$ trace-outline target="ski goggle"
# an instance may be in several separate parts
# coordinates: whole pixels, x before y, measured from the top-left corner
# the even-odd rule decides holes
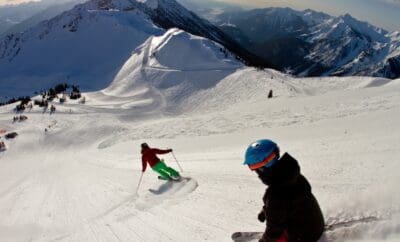
[[[259,169],[263,167],[268,167],[272,166],[274,162],[277,158],[277,156],[275,152],[273,152],[263,160],[261,162],[254,164],[249,165],[249,168],[254,171],[255,170]]]

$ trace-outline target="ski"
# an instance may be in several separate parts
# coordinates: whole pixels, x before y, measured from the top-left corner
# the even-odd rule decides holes
[[[325,226],[325,232],[333,231],[337,229],[350,227],[362,224],[364,224],[382,221],[383,219],[373,216],[368,216],[366,217],[350,219],[345,221],[340,221],[334,222]],[[234,232],[231,237],[233,241],[238,242],[243,242],[258,241],[262,236],[264,232]]]
[[[182,177],[179,177],[175,179],[171,178],[172,179],[165,178],[161,176],[158,176],[158,179],[161,180],[170,181],[174,181],[178,182],[182,180]]]

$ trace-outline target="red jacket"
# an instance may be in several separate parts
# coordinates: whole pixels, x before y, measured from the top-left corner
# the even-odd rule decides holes
[[[141,151],[142,155],[142,169],[143,173],[146,169],[147,165],[148,162],[151,168],[152,167],[156,165],[160,160],[156,155],[157,154],[164,154],[172,152],[172,149],[164,150],[153,148],[146,148]]]

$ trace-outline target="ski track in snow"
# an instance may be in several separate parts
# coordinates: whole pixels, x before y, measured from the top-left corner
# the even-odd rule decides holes
[[[6,141],[9,148],[1,158],[0,212],[3,218],[0,222],[0,237],[8,241],[17,241],[29,239],[36,241],[58,240],[63,241],[156,241],[186,241],[190,236],[195,241],[229,241],[229,235],[236,230],[263,230],[262,224],[258,224],[254,216],[260,207],[263,187],[252,173],[240,165],[245,142],[257,138],[264,133],[276,138],[302,161],[303,170],[311,182],[323,209],[327,223],[345,221],[358,217],[375,216],[383,219],[379,221],[350,225],[340,229],[326,232],[321,242],[341,241],[345,238],[364,241],[389,239],[400,232],[399,208],[389,170],[396,170],[393,163],[369,162],[383,156],[386,161],[398,156],[398,136],[391,132],[399,116],[397,86],[389,83],[382,86],[331,92],[294,97],[279,97],[259,105],[259,101],[242,104],[218,112],[195,110],[191,113],[154,119],[149,118],[143,123],[142,118],[127,120],[122,107],[105,111],[97,107],[94,93],[91,105],[70,104],[59,108],[57,114],[51,115],[35,108],[27,114],[30,118],[24,123],[9,124],[12,117],[11,107],[0,107],[1,126],[19,132],[20,136],[14,141]],[[181,188],[174,190],[175,183],[165,186],[164,181],[158,181],[150,171],[146,174],[138,196],[134,194],[140,172],[140,161],[137,148],[144,138],[157,145],[173,147],[184,152],[178,156],[192,180]],[[45,125],[53,125],[48,134],[42,133]],[[273,116],[273,120],[262,120],[264,115]],[[379,191],[380,183],[384,183],[387,190]],[[160,190],[161,194],[152,194],[149,189]],[[167,162],[174,167],[172,157],[167,157]],[[377,202],[379,197],[392,203]],[[339,98],[341,102],[331,102],[335,98]],[[348,163],[355,159],[365,161]],[[355,171],[362,176],[351,174]],[[247,109],[253,105],[256,109]],[[368,123],[359,123],[366,119]],[[314,149],[320,150],[315,155]],[[392,119],[385,118],[390,114]]]
[[[0,241],[231,241],[230,236],[234,231],[263,231],[266,227],[255,219],[262,206],[262,196],[265,188],[253,173],[242,165],[243,153],[248,143],[261,138],[270,138],[277,141],[283,151],[287,151],[299,160],[303,173],[309,180],[323,210],[327,223],[349,223],[345,227],[326,232],[321,242],[398,240],[400,236],[400,198],[398,194],[400,145],[399,127],[400,119],[400,80],[356,77],[340,78],[313,78],[295,79],[272,70],[259,71],[241,67],[231,59],[210,59],[209,54],[198,57],[198,66],[207,65],[192,72],[171,68],[175,63],[163,68],[160,60],[175,53],[168,46],[191,37],[177,30],[172,30],[163,37],[148,39],[127,61],[108,88],[98,92],[86,93],[86,105],[71,100],[63,105],[57,104],[57,112],[52,115],[35,106],[31,111],[25,112],[29,120],[12,124],[13,105],[0,107],[0,129],[19,132],[19,136],[13,140],[6,140],[7,150],[0,154]],[[145,141],[158,148],[173,148],[187,178],[180,182],[159,181],[155,173],[149,169],[144,175],[138,194],[135,194],[141,172],[140,144]],[[347,222],[353,219],[375,217],[379,220],[353,224]],[[177,168],[174,158],[168,154],[162,156],[169,166]],[[208,50],[214,46],[197,39],[196,43]],[[267,93],[272,89],[275,97],[267,100]],[[215,68],[221,73],[208,72]],[[223,69],[228,66],[232,67],[231,71]],[[158,53],[150,59],[153,51]]]

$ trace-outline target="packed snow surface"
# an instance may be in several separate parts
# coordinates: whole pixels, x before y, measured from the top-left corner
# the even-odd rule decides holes
[[[130,56],[107,89],[84,94],[86,103],[69,100],[61,106],[55,98],[57,111],[52,115],[36,106],[24,113],[29,120],[12,123],[14,105],[0,106],[0,129],[20,134],[14,139],[4,140],[8,150],[0,153],[0,241],[230,241],[230,235],[237,231],[264,231],[265,225],[256,221],[265,187],[253,172],[243,165],[243,155],[247,145],[258,139],[267,138],[275,140],[283,152],[288,152],[299,161],[303,173],[309,180],[323,211],[327,224],[346,222],[346,225],[325,233],[321,241],[398,241],[400,237],[400,201],[398,192],[400,159],[400,79],[394,80],[361,77],[296,79],[272,70],[261,71],[244,67],[228,54],[217,50],[220,46],[172,28],[163,36],[150,38]],[[154,172],[148,168],[138,188],[141,175],[140,145],[143,141],[156,148],[173,148],[174,154],[183,170],[181,183],[158,180]],[[180,170],[171,154],[162,155],[168,165]],[[173,52],[179,45],[193,55],[185,57],[185,52]],[[275,97],[268,100],[267,95],[272,88]]]

